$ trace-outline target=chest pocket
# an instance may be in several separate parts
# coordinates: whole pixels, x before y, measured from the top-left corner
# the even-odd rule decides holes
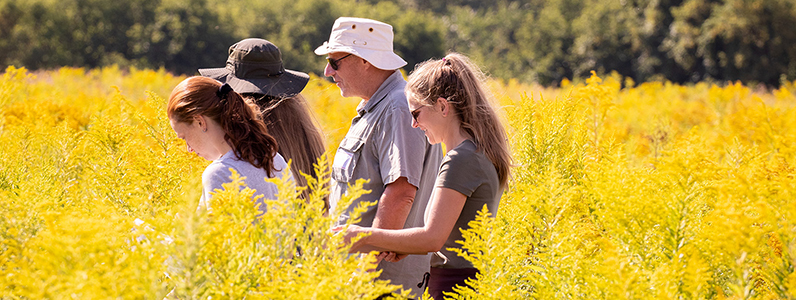
[[[353,174],[354,168],[362,156],[362,147],[364,144],[364,140],[360,138],[347,136],[343,139],[338,148],[334,158],[331,177],[338,182],[351,182],[353,178]]]

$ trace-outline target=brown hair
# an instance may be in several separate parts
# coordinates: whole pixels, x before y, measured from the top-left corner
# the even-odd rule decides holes
[[[478,150],[483,152],[496,168],[501,187],[505,187],[510,175],[511,159],[505,131],[496,112],[491,103],[492,96],[485,87],[485,77],[479,68],[466,57],[457,53],[451,53],[439,60],[428,60],[418,65],[409,77],[405,90],[409,99],[415,101],[420,105],[434,105],[439,97],[444,98],[454,107],[461,124],[462,129],[471,136]]]
[[[324,140],[320,129],[312,116],[308,105],[304,97],[300,94],[287,98],[274,97],[269,95],[255,94],[242,94],[246,102],[255,103],[260,107],[263,120],[267,127],[269,132],[275,139],[278,145],[278,151],[285,159],[291,161],[295,181],[298,186],[306,186],[306,179],[301,174],[306,174],[312,177],[317,178],[314,166],[319,158],[325,151]],[[306,199],[310,191],[305,190],[302,196]]]
[[[175,87],[169,98],[167,109],[168,117],[176,121],[189,123],[193,121],[194,116],[201,115],[210,118],[219,124],[225,133],[224,139],[231,147],[236,157],[266,171],[269,177],[273,176],[274,167],[273,159],[277,152],[276,140],[271,136],[262,120],[258,118],[256,106],[246,102],[239,94],[231,90],[225,95],[217,95],[222,84],[216,80],[207,77],[193,76],[184,80]]]

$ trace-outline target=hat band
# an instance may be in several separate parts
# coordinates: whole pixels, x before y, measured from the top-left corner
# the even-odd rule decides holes
[[[355,35],[341,33],[336,36],[333,35],[330,39],[329,44],[335,45],[335,44],[347,47],[353,47],[362,48],[380,51],[388,51],[392,52],[394,49],[392,41],[384,39],[372,38],[359,37]]]
[[[227,61],[226,68],[232,72],[235,77],[242,79],[253,78],[259,78],[276,77],[282,75],[285,71],[281,62],[268,64],[264,63],[256,63],[234,62]]]

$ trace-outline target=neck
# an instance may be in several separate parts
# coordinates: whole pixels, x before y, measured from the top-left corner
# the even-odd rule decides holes
[[[217,123],[213,122],[208,124],[208,138],[211,142],[211,146],[214,152],[208,159],[215,160],[219,158],[231,150],[233,149],[228,143],[225,138],[225,133]]]
[[[447,127],[449,130],[445,134],[442,141],[446,146],[449,150],[456,147],[463,142],[468,139],[472,139],[473,138],[461,128],[461,124],[456,117]]]
[[[218,149],[218,150],[220,153],[217,159],[222,157],[225,154],[232,150],[232,148],[225,140],[224,142]]]
[[[366,102],[372,97],[381,86],[394,72],[394,70],[384,70],[373,68],[371,72],[367,72],[370,73],[366,75],[367,84],[368,88],[365,94],[369,96],[361,98]]]

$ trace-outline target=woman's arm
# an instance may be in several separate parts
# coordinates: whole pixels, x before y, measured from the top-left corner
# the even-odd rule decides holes
[[[460,192],[447,188],[437,187],[434,191],[429,209],[429,214],[424,227],[410,228],[395,230],[362,227],[351,225],[346,233],[346,239],[349,240],[361,233],[370,233],[370,235],[359,240],[351,247],[351,252],[388,251],[409,254],[424,254],[440,250],[449,236],[462,210],[466,200],[466,196]]]

